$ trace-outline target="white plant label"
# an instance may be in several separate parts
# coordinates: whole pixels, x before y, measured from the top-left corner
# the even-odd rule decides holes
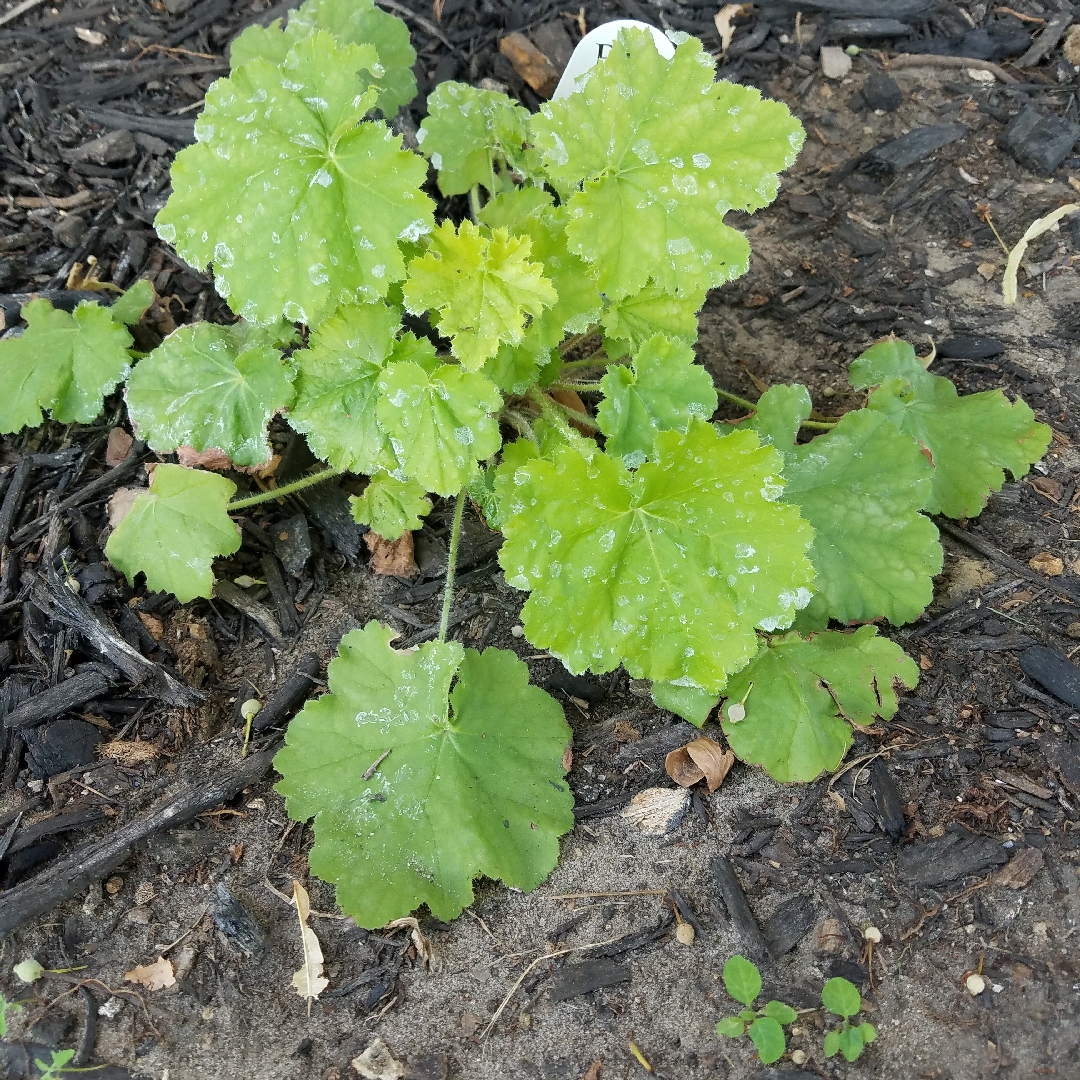
[[[675,46],[661,30],[649,24],[635,20],[615,20],[597,27],[584,36],[575,49],[552,96],[552,101],[567,97],[578,90],[578,80],[604,57],[622,29],[631,28],[651,31],[660,56],[670,59],[674,54]]]

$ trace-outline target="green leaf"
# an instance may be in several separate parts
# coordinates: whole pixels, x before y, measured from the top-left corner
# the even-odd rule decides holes
[[[827,1058],[834,1056],[840,1050],[840,1032],[837,1030],[831,1030],[826,1034],[824,1042],[824,1053]]]
[[[737,1038],[742,1036],[746,1030],[744,1021],[736,1017],[731,1017],[723,1019],[717,1023],[716,1028],[717,1034],[731,1038]]]
[[[168,453],[183,445],[201,451],[213,448],[221,450],[238,466],[252,466],[267,462],[272,453],[265,433],[269,419],[292,403],[294,367],[276,347],[265,343],[268,334],[241,322],[230,326],[202,322],[178,328],[136,366],[128,382],[127,399],[130,416],[140,435],[155,450]]]
[[[660,708],[673,712],[699,727],[703,725],[711,712],[719,702],[719,695],[696,688],[676,685],[669,682],[654,682],[651,688],[652,701]]]
[[[502,391],[507,394],[520,395],[537,383],[541,370],[558,358],[557,351],[542,344],[531,325],[519,346],[501,345],[495,356],[486,361],[482,370],[483,374]]]
[[[419,530],[422,526],[421,518],[431,511],[432,503],[426,496],[424,488],[412,481],[402,481],[383,473],[373,477],[361,496],[352,496],[350,500],[354,521],[367,525],[377,534],[387,540],[398,540],[406,531]]]
[[[731,749],[742,761],[763,766],[776,781],[810,781],[823,772],[835,769],[852,741],[849,722],[866,725],[877,716],[887,720],[897,712],[894,679],[912,688],[918,680],[918,667],[894,642],[878,636],[875,626],[862,626],[855,633],[823,632],[806,641],[796,633],[772,639],[754,661],[731,679],[727,691],[730,703],[722,709],[724,731]],[[729,719],[730,704],[744,700],[745,719],[734,722]]]
[[[787,624],[808,600],[813,571],[804,554],[813,536],[794,508],[780,505],[779,454],[760,445],[754,432],[738,432],[722,439],[708,423],[693,420],[686,435],[665,431],[657,434],[654,458],[634,472],[584,439],[554,450],[550,460],[527,461],[504,480],[505,544],[498,555],[511,586],[533,590],[521,614],[529,641],[561,659],[573,671],[609,671],[624,662],[633,676],[718,694],[730,673],[745,665],[757,652],[756,625],[772,630]]]
[[[728,994],[740,1003],[750,1006],[760,993],[762,984],[760,974],[756,965],[741,955],[735,954],[726,961],[722,972],[723,980]]]
[[[785,1025],[793,1023],[798,1019],[798,1013],[792,1007],[782,1002],[775,1000],[770,1000],[766,1005],[764,1011],[765,1015],[770,1017],[780,1024]]]
[[[306,436],[313,452],[336,468],[369,474],[381,468],[392,469],[398,465],[390,445],[376,418],[379,376],[396,353],[422,348],[433,360],[435,351],[425,339],[419,343],[410,335],[404,335],[400,343],[394,339],[400,327],[400,310],[379,302],[344,307],[312,333],[307,349],[294,352],[292,359],[297,368],[294,402],[288,414],[289,424]]]
[[[658,334],[692,344],[698,339],[698,313],[704,301],[704,292],[676,288],[674,293],[666,292],[651,281],[643,290],[610,303],[600,321],[606,338],[628,347],[624,351],[634,351]]]
[[[329,31],[341,44],[374,45],[382,72],[370,81],[378,90],[378,106],[386,117],[391,117],[416,95],[416,82],[413,68],[416,58],[405,22],[379,8],[370,0],[307,0],[299,9],[289,12],[287,28],[282,29],[280,19],[275,19],[268,27],[248,26],[230,45],[230,65],[234,69],[260,56],[274,64],[282,64],[291,46],[319,29]]]
[[[867,408],[883,413],[903,432],[925,448],[934,465],[931,493],[924,509],[929,513],[941,513],[953,518],[976,517],[992,493],[1001,490],[1007,469],[1016,481],[1026,474],[1030,465],[1039,460],[1049,447],[1051,428],[1034,420],[1034,414],[1021,398],[1011,404],[1000,389],[959,397],[951,380],[926,372],[909,344],[891,339],[873,346],[852,364],[850,378],[855,388],[878,387],[869,397]]]
[[[468,370],[476,371],[497,352],[500,344],[519,345],[523,339],[527,316],[537,316],[558,297],[539,263],[529,261],[531,242],[527,237],[510,237],[505,229],[496,229],[489,240],[472,222],[464,221],[456,232],[452,222],[446,221],[434,231],[427,254],[409,264],[409,276],[404,288],[405,306],[416,315],[433,308],[439,312],[439,331],[452,340],[452,352]]]
[[[317,32],[295,43],[280,67],[257,57],[210,87],[206,107],[195,126],[198,142],[177,154],[172,170],[173,194],[155,221],[159,234],[192,265],[201,268],[213,261],[217,288],[239,314],[252,322],[267,323],[281,318],[316,325],[341,305],[385,295],[390,284],[406,276],[400,242],[414,240],[432,227],[432,202],[420,189],[426,178],[426,164],[418,155],[401,149],[401,141],[383,122],[360,122],[376,96],[356,73],[377,63],[371,46],[339,45],[329,33]]]
[[[497,420],[491,415],[501,407],[501,398],[495,387],[482,375],[464,371],[456,365],[444,364],[429,372],[417,363],[403,360],[392,364],[382,372],[378,380],[379,399],[376,410],[379,425],[389,435],[405,477],[418,482],[425,490],[444,495],[456,494],[476,473],[478,461],[488,458],[500,448],[501,436]]]
[[[226,506],[237,489],[231,481],[214,473],[186,469],[176,465],[160,464],[154,470],[149,491],[137,495],[130,511],[113,530],[106,545],[106,557],[132,582],[139,572],[145,573],[148,590],[172,592],[182,604],[198,597],[211,598],[214,581],[211,566],[214,557],[228,555],[238,550],[241,544],[240,531],[227,515]]]
[[[116,299],[109,310],[111,316],[115,322],[125,325],[133,325],[139,322],[145,312],[154,301],[156,294],[153,284],[149,280],[141,279],[136,282],[125,292]]]
[[[55,309],[47,299],[34,299],[23,305],[21,313],[28,326],[21,337],[0,341],[0,372],[9,388],[0,404],[0,433],[16,433],[24,427],[35,427],[42,423],[42,409],[50,411],[53,418],[62,423],[90,423],[100,414],[105,398],[130,371],[129,348],[133,342],[127,330],[112,319],[109,310],[89,301],[81,301],[71,314]]]
[[[428,114],[417,133],[417,141],[438,172],[438,185],[444,197],[466,193],[475,185],[482,185],[493,195],[501,187],[495,166],[508,167],[528,178],[536,171],[535,153],[524,149],[529,140],[529,112],[502,93],[480,89],[456,81],[445,81],[438,84],[427,100]]]
[[[717,408],[717,397],[709,371],[694,362],[694,350],[683,341],[673,341],[658,334],[643,345],[634,358],[631,367],[609,366],[601,382],[604,397],[595,415],[600,429],[607,438],[607,452],[621,456],[631,468],[639,465],[652,453],[657,432],[664,430],[686,431],[691,418],[708,419]]]
[[[757,1018],[750,1026],[748,1033],[757,1049],[761,1062],[766,1065],[770,1064],[778,1060],[783,1056],[786,1046],[785,1036],[781,1025],[773,1018],[766,1016]]]
[[[602,290],[613,300],[641,291],[652,276],[660,287],[674,293],[676,287],[701,293],[745,272],[750,250],[745,238],[720,220],[728,210],[752,211],[770,203],[778,188],[777,172],[793,163],[802,142],[802,129],[782,103],[763,100],[755,89],[714,80],[714,64],[697,38],[687,38],[670,61],[659,56],[650,33],[624,29],[606,57],[586,75],[582,92],[543,105],[532,121],[533,138],[552,183],[567,202],[569,217],[569,250],[599,268]]]
[[[877,1032],[875,1027],[870,1023],[866,1022],[858,1026],[858,1030],[861,1032],[864,1042],[868,1044],[874,1041],[877,1037]]]
[[[839,1033],[839,1049],[848,1062],[853,1062],[859,1057],[864,1047],[863,1037],[859,1027],[845,1027]]]
[[[785,453],[785,501],[796,504],[816,532],[810,556],[817,571],[816,595],[807,609],[807,616],[848,622],[867,622],[884,617],[897,626],[915,620],[933,599],[933,578],[942,571],[943,553],[935,524],[919,512],[929,499],[934,470],[913,440],[903,435],[882,414],[861,410],[846,414],[832,430]]]
[[[757,403],[754,415],[740,426],[748,426],[758,432],[763,442],[769,442],[786,454],[794,448],[802,421],[809,417],[812,411],[812,405],[808,389],[801,384],[772,386],[762,394]]]
[[[346,635],[328,671],[330,693],[307,705],[288,727],[287,745],[274,760],[289,813],[296,821],[314,817],[316,841],[309,858],[312,871],[337,885],[337,903],[364,927],[377,928],[425,903],[437,919],[450,920],[472,901],[471,880],[478,874],[503,880],[508,886],[528,890],[540,883],[559,859],[558,837],[573,827],[572,798],[563,779],[562,756],[571,734],[557,701],[528,683],[528,668],[511,653],[493,648],[479,654],[454,642],[429,642],[410,652],[396,652],[388,645],[396,633],[373,622]],[[362,775],[381,757],[378,767],[367,781]]]
[[[861,999],[858,989],[849,981],[840,977],[835,977],[828,980],[824,985],[822,991],[822,1002],[827,1010],[846,1019],[857,1014],[861,1009]]]

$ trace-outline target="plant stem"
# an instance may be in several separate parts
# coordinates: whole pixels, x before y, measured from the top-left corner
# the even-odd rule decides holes
[[[481,209],[479,194],[479,185],[474,184],[469,192],[469,200],[471,216],[473,220],[474,224],[478,224],[478,220]]]
[[[718,396],[734,404],[751,411],[756,411],[757,407],[756,404],[746,399],[733,394],[720,388],[715,388]]]
[[[595,324],[588,328],[585,332],[573,335],[565,339],[559,346],[560,353],[564,355],[596,332],[597,328]]]
[[[439,629],[438,640],[442,644],[446,639],[453,597],[455,573],[466,489],[463,487],[458,493],[452,526],[445,586]]]
[[[563,414],[563,418],[571,420],[595,431],[599,431],[599,425],[589,416],[561,403],[556,401],[552,401],[555,410]]]
[[[519,436],[527,437],[531,441],[539,448],[539,442],[532,426],[528,419],[516,411],[511,409],[504,409],[503,414],[508,421],[518,432]]]
[[[555,389],[568,390],[576,392],[601,392],[603,388],[600,382],[588,383],[579,383],[561,382],[557,381],[549,384],[549,389]]]
[[[331,468],[261,493],[229,503],[226,508],[227,512],[234,512],[282,497],[330,479],[342,474],[345,470]]]
[[[544,419],[558,429],[567,441],[572,441],[574,433],[560,413],[556,403],[546,394],[535,388],[529,394],[529,400],[538,407]]]
[[[601,349],[587,358],[574,361],[563,362],[560,367],[560,375],[575,371],[601,367],[611,364],[621,364],[629,360],[612,361],[608,359],[605,352]]]
[[[803,420],[799,426],[816,430],[830,430],[835,427],[838,421],[821,421]]]

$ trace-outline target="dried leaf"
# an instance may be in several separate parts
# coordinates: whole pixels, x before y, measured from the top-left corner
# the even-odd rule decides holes
[[[621,816],[636,825],[640,831],[647,835],[662,836],[672,832],[676,829],[689,809],[690,801],[690,793],[684,789],[650,788],[640,792],[632,798],[630,805],[623,810]]]
[[[1080,209],[1080,204],[1068,204],[1059,207],[1050,213],[1035,220],[1027,230],[1021,239],[1010,252],[1003,278],[1003,295],[1006,306],[1016,304],[1017,294],[1017,272],[1025,254],[1029,243],[1051,229],[1064,217]]]
[[[396,929],[407,928],[410,932],[410,939],[416,950],[418,958],[422,961],[425,966],[430,966],[432,958],[431,945],[420,930],[418,920],[414,917],[409,916],[393,920],[382,928],[387,931]]]
[[[407,1074],[404,1065],[395,1058],[380,1038],[376,1038],[366,1050],[351,1062],[353,1068],[366,1080],[401,1080]]]
[[[600,1070],[602,1066],[602,1059],[596,1059],[590,1066],[589,1068],[582,1078],[582,1080],[599,1080]]]
[[[749,4],[736,4],[730,3],[724,5],[714,16],[714,23],[721,40],[723,55],[727,52],[735,32],[735,27],[731,25],[731,20],[753,6]]]
[[[690,757],[687,747],[683,746],[668,753],[665,758],[665,772],[680,786],[688,788],[705,777],[705,773]]]
[[[173,965],[168,959],[159,956],[158,960],[149,965],[140,965],[124,973],[124,979],[142,986],[151,991],[155,991],[175,985],[176,981]]]
[[[693,762],[705,777],[709,791],[713,792],[722,784],[735,761],[735,755],[730,751],[725,751],[712,739],[705,737],[699,737],[684,748]]]
[[[125,460],[133,444],[133,437],[121,427],[114,427],[110,430],[107,442],[105,459],[107,467],[114,467]]]
[[[522,33],[516,31],[500,39],[499,50],[510,62],[517,74],[541,97],[548,98],[552,95],[559,81],[559,73],[548,58]]]
[[[1064,571],[1064,564],[1062,559],[1047,552],[1041,552],[1029,560],[1028,564],[1030,568],[1047,576],[1052,577],[1060,576]]]
[[[307,924],[310,913],[310,905],[308,893],[298,881],[294,880],[294,902],[297,909],[301,934],[304,962],[300,970],[293,975],[292,983],[300,996],[306,998],[309,1016],[312,1002],[328,986],[328,981],[323,974],[323,956],[319,942],[314,932]]]
[[[106,34],[87,28],[75,26],[75,35],[81,40],[86,43],[96,47],[103,45],[107,41]]]
[[[1044,856],[1038,848],[1028,847],[1023,849],[1008,863],[994,875],[993,884],[1014,889],[1019,889],[1027,886],[1035,875],[1044,865]]]
[[[233,468],[233,463],[227,454],[223,451],[214,447],[199,451],[190,446],[183,445],[176,448],[178,463],[187,468],[201,468],[219,472],[223,472]]]
[[[410,577],[420,572],[414,560],[413,534],[407,530],[397,540],[389,541],[370,530],[363,536],[371,555],[371,568],[374,573],[389,576]]]
[[[147,631],[154,640],[160,642],[165,633],[163,621],[152,613],[139,611],[137,615]]]
[[[144,488],[124,487],[119,489],[110,497],[107,507],[109,525],[114,529],[121,523],[131,510],[137,496],[145,492]]]

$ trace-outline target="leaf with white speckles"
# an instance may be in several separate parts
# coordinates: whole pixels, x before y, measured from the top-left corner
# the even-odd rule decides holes
[[[140,436],[156,451],[169,452],[180,446],[192,446],[195,450],[220,449],[237,465],[251,466],[265,463],[271,457],[265,429],[271,417],[289,405],[293,398],[294,366],[275,345],[292,337],[291,327],[283,335],[242,323],[229,326],[202,322],[178,328],[135,367],[127,386],[128,410]]]
[[[632,676],[719,692],[730,674],[745,665],[758,651],[755,625],[771,630],[789,625],[799,608],[809,602],[813,571],[806,554],[814,533],[793,507],[781,505],[780,455],[771,447],[761,447],[754,432],[737,432],[722,438],[706,421],[692,420],[686,435],[668,431],[657,434],[654,458],[632,473],[620,461],[579,440],[553,452],[551,461],[529,459],[498,480],[506,541],[498,555],[509,584],[531,592],[521,615],[529,641],[559,657],[573,671],[608,672],[623,662]]]
[[[606,350],[610,356],[616,357],[638,349],[657,333],[693,344],[699,335],[697,313],[704,303],[705,295],[704,291],[677,287],[670,293],[651,282],[639,292],[609,303],[601,319]]]
[[[763,766],[779,782],[806,782],[837,767],[852,741],[850,722],[867,726],[877,717],[889,720],[897,710],[896,682],[913,689],[918,680],[918,666],[893,642],[878,635],[876,627],[862,626],[855,633],[823,632],[807,640],[794,633],[771,640],[750,665],[733,677],[727,687],[728,701],[722,709],[724,733],[732,750],[742,761]],[[745,718],[732,722],[728,711],[741,701]]]
[[[382,538],[389,541],[397,540],[407,531],[419,530],[422,526],[421,518],[430,512],[433,503],[426,497],[425,488],[413,481],[402,481],[384,472],[373,477],[361,496],[351,496],[350,501],[354,520],[369,527]]]
[[[693,349],[683,341],[672,341],[658,333],[637,351],[631,367],[610,365],[601,383],[604,396],[597,410],[596,420],[607,439],[606,449],[610,453],[622,456],[629,465],[641,464],[652,452],[657,432],[664,430],[685,431],[692,418],[708,419],[717,408],[717,397],[710,373],[695,363]]]
[[[216,286],[235,311],[252,322],[271,323],[282,317],[316,326],[340,305],[383,297],[392,283],[405,277],[405,260],[399,245],[428,232],[432,225],[432,202],[420,189],[427,176],[424,159],[401,148],[401,139],[382,122],[362,121],[377,96],[357,73],[377,63],[371,46],[340,45],[324,30],[297,41],[279,67],[258,57],[209,88],[206,107],[196,125],[197,143],[179,152],[172,168],[173,194],[155,221],[159,234],[195,267],[214,265]]]
[[[598,268],[601,289],[613,300],[640,291],[652,276],[662,288],[706,290],[746,272],[750,248],[744,236],[721,221],[729,209],[751,212],[770,203],[777,193],[779,171],[792,164],[804,138],[802,128],[782,103],[763,99],[755,88],[714,80],[714,62],[695,37],[681,43],[670,61],[660,56],[649,32],[624,29],[605,58],[585,76],[582,91],[544,105],[532,122],[533,137],[552,183],[567,202],[569,249]]]
[[[416,57],[406,24],[400,19],[378,8],[372,0],[307,0],[297,9],[289,12],[287,25],[283,29],[278,18],[265,28],[256,24],[247,27],[230,45],[230,64],[234,69],[260,56],[279,65],[296,42],[318,30],[330,31],[342,44],[374,45],[382,74],[371,73],[370,83],[378,89],[377,104],[385,116],[391,117],[416,95],[417,86],[413,67]]]
[[[472,879],[479,874],[528,891],[545,879],[559,858],[558,837],[573,828],[572,797],[565,782],[562,756],[572,734],[556,700],[530,684],[526,665],[509,652],[491,648],[480,654],[455,642],[427,642],[414,651],[398,652],[389,647],[396,633],[373,622],[346,635],[326,674],[331,692],[308,704],[289,725],[285,745],[273,763],[283,778],[277,786],[294,821],[314,818],[315,844],[310,853],[310,870],[337,886],[337,903],[362,926],[376,928],[425,904],[437,919],[452,920],[473,900]]]
[[[503,93],[476,88],[464,83],[448,80],[439,84],[427,99],[428,114],[418,132],[417,140],[423,153],[431,160],[437,171],[440,191],[447,196],[466,193],[475,185],[481,185],[493,194],[503,186],[502,173],[506,166],[527,178],[538,172],[537,154],[528,146],[530,113]]]
[[[132,583],[139,572],[145,573],[148,591],[171,591],[183,604],[197,597],[211,598],[214,582],[211,566],[214,557],[232,554],[241,546],[240,530],[228,516],[226,506],[237,489],[230,480],[213,473],[160,463],[154,471],[149,490],[137,495],[129,511],[112,532],[106,546],[106,556]]]
[[[492,456],[502,444],[498,425],[493,415],[501,406],[501,397],[492,383],[480,374],[467,372],[457,365],[443,364],[429,371],[411,360],[391,364],[379,377],[378,423],[389,436],[404,476],[419,483],[426,490],[447,496],[455,494],[476,475],[478,462]]]
[[[431,308],[439,312],[438,331],[451,339],[453,353],[468,370],[475,371],[496,354],[501,344],[518,345],[523,341],[527,317],[535,317],[558,300],[554,287],[544,275],[542,265],[530,259],[531,241],[528,237],[511,237],[505,228],[495,229],[489,239],[472,222],[464,221],[456,231],[452,222],[445,221],[434,231],[427,254],[410,262],[404,290],[405,308],[418,315]]]

